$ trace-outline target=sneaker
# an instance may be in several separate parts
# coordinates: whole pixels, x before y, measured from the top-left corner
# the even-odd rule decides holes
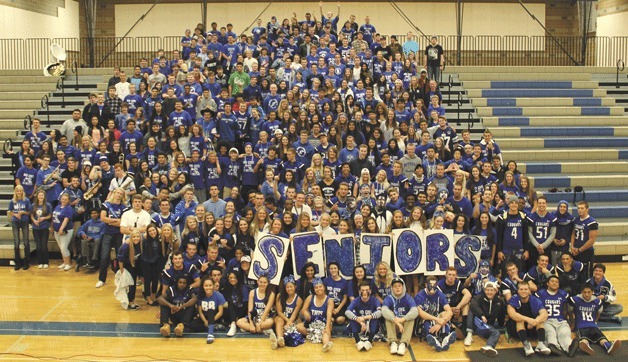
[[[29,262],[24,262],[23,266],[23,270],[28,270],[30,266]]]
[[[440,343],[438,343],[438,340],[433,335],[429,334],[425,338],[425,339],[427,342],[427,344],[434,348],[440,348]]]
[[[285,341],[284,337],[279,337],[277,341],[278,341],[278,346],[281,347],[285,347]]]
[[[406,352],[406,347],[405,343],[401,343],[398,345],[397,354],[397,355],[402,356],[404,356]]]
[[[539,342],[538,341],[537,346],[535,349],[536,352],[541,354],[544,355],[548,355],[552,353],[552,351],[543,343],[545,342]]]
[[[236,334],[237,328],[235,323],[231,323],[229,329],[227,333],[227,336],[232,337]]]
[[[494,357],[498,355],[498,351],[492,347],[487,345],[488,346],[485,346],[481,347],[480,352],[485,355],[490,357]]]
[[[207,336],[206,343],[208,344],[212,344],[214,341],[214,335],[212,334],[208,334]]]
[[[266,336],[270,336],[271,334],[272,333],[273,333],[272,329],[265,329],[264,331],[263,329],[263,334]]]
[[[66,265],[67,264],[63,263],[57,267],[59,268],[57,269],[62,269],[66,267]]]
[[[270,335],[269,333],[269,337],[271,344],[271,349],[275,350],[276,349],[278,348],[278,342],[276,334],[271,329]]]
[[[43,264],[43,269],[48,269],[49,268],[49,264]]]
[[[363,341],[360,341],[356,343],[356,347],[358,351],[363,351],[361,350],[365,349],[365,346]]]
[[[390,345],[390,353],[394,355],[395,353],[396,355],[398,350],[398,346],[397,342],[392,342]]]
[[[612,342],[611,345],[607,351],[607,354],[611,355],[621,348],[621,340],[616,340]]]
[[[464,346],[471,346],[473,342],[473,337],[472,339],[473,334],[469,332],[465,338],[463,344],[464,342]]]
[[[136,310],[140,309],[140,306],[134,303],[130,304],[129,304],[127,308],[129,310]],[[176,328],[175,331],[176,333]]]
[[[20,270],[21,266],[19,262],[15,262],[14,269],[14,270],[18,271],[16,270]]]
[[[169,324],[165,324],[160,328],[160,332],[163,337],[169,337],[170,335],[170,326]]]
[[[80,263],[77,262],[75,269],[75,272],[79,272],[80,268]]]
[[[66,266],[62,269],[65,271],[70,271],[68,270],[72,269],[71,265],[67,264],[69,265],[64,265]]]
[[[523,344],[524,351],[526,356],[530,356],[535,354],[535,352],[532,346],[529,341],[524,341]]]
[[[583,339],[579,341],[579,347],[581,350],[589,355],[593,355],[595,352],[590,346],[588,341]]]
[[[455,331],[454,331],[444,338],[443,339],[441,346],[443,351],[447,351],[451,345],[453,345],[457,339],[457,336]]]
[[[618,324],[622,324],[622,317],[617,315],[611,317],[611,321]]]
[[[333,345],[333,342],[329,341],[331,342],[327,342],[322,348],[322,352],[326,352],[330,351]]]
[[[561,349],[557,346],[553,344],[549,344],[548,347],[553,355],[561,356],[563,354]]]
[[[174,332],[177,337],[182,337],[183,335],[184,329],[184,325],[181,323],[180,323],[175,327]]]
[[[96,284],[95,287],[96,288],[100,288],[105,284],[104,282],[99,280]]]
[[[371,342],[367,340],[363,342],[365,351],[369,351],[373,347]]]
[[[43,268],[43,264],[39,264],[38,267],[38,269],[42,269]]]
[[[574,357],[579,348],[579,344],[578,339],[573,339],[573,340],[568,350],[568,356],[570,357]]]

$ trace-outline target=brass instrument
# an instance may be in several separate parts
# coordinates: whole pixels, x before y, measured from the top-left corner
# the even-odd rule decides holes
[[[123,190],[127,191],[130,185],[133,184],[134,180],[133,178],[127,175],[125,180],[120,186]]]
[[[84,196],[84,200],[89,200],[95,195],[98,190],[98,189],[102,184],[100,180],[97,182],[85,192]]]
[[[45,178],[43,183],[46,184],[48,184],[52,178],[53,179],[58,180],[60,168],[60,164],[56,169]]]

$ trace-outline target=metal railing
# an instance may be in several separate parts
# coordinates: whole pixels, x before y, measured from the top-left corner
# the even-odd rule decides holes
[[[0,69],[43,69],[50,61],[49,47],[53,42],[61,45],[66,51],[68,64],[75,64],[87,68],[96,66],[102,62],[101,67],[111,68],[115,66],[130,67],[136,65],[141,57],[152,59],[158,49],[164,49],[166,58],[170,58],[173,50],[180,49],[180,36],[165,36],[163,37],[139,37],[122,39],[118,37],[74,38],[50,38],[0,39]],[[563,51],[554,40],[545,36],[438,36],[439,42],[443,47],[449,65],[476,66],[568,66],[575,65],[568,55],[576,59],[582,59],[583,40],[581,36],[564,36],[555,38],[568,54]],[[587,46],[583,65],[615,67],[616,59],[628,59],[628,36],[610,37],[596,37],[592,36],[587,38]],[[402,45],[406,39],[406,35],[397,35],[399,41]],[[121,42],[109,56],[105,57],[117,42]],[[425,40],[420,40],[421,48],[425,45]]]
[[[44,95],[41,99],[41,108],[44,109],[45,107],[46,111],[47,121],[47,126],[50,127],[51,127],[50,115],[49,103],[49,99],[48,95]]]
[[[619,78],[620,72],[621,72],[625,69],[625,65],[623,60],[622,59],[618,59],[616,65],[616,88],[620,88],[620,83]]]

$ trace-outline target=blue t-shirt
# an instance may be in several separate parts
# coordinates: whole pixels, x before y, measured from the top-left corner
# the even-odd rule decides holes
[[[599,226],[596,220],[589,215],[587,218],[583,220],[579,217],[575,217],[574,222],[574,247],[578,248],[584,245],[590,238],[589,233],[593,230],[598,230]],[[590,249],[593,250],[593,248]]]
[[[594,297],[589,301],[584,300],[581,295],[577,295],[569,298],[569,303],[573,306],[577,329],[590,328],[596,328],[598,327],[595,321],[597,316],[596,315],[604,303],[598,298]]]
[[[227,303],[224,297],[221,293],[214,291],[211,296],[207,296],[203,298],[199,299],[197,303],[201,308],[204,313],[210,312],[210,311],[215,313],[219,310],[219,306],[227,306]]]
[[[342,278],[337,281],[330,277],[325,278],[325,285],[328,292],[328,296],[333,300],[335,305],[338,306],[344,297],[348,292],[348,281]]]
[[[74,214],[74,212],[72,208],[69,204],[64,207],[60,204],[54,209],[52,217],[53,229],[58,232],[65,218],[69,218],[70,222]],[[70,226],[69,222],[67,223],[64,231],[67,231]]]
[[[545,308],[543,302],[538,298],[530,294],[528,304],[531,312],[533,316],[538,316],[540,311]],[[518,294],[512,296],[508,302],[509,306],[510,305],[518,311],[525,307],[525,303],[522,302],[521,298]]]
[[[425,312],[433,316],[437,316],[439,314],[444,311],[444,307],[448,304],[446,296],[439,290],[436,290],[433,295],[429,295],[426,289],[423,289],[416,295],[414,299],[417,307],[421,308]]]
[[[16,216],[17,212],[22,211],[26,211],[30,213],[31,209],[31,201],[27,198],[23,200],[13,201],[12,199],[9,203],[8,211],[9,210],[13,212],[12,221],[29,221],[29,214],[23,214],[18,218]]]
[[[546,289],[542,289],[537,292],[536,295],[544,304],[545,308],[548,312],[548,319],[555,319],[559,322],[565,320],[564,310],[565,304],[568,300],[569,294],[562,289],[558,289],[556,293],[552,294]]]

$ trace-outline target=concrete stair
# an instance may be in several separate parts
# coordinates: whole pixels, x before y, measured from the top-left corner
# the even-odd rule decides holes
[[[518,164],[518,170],[528,175],[534,188],[547,197],[551,206],[562,200],[573,202],[575,194],[571,191],[576,186],[582,186],[586,193],[586,199],[590,205],[590,214],[600,221],[600,237],[596,246],[596,253],[607,255],[628,255],[628,151],[628,83],[621,84],[619,89],[615,88],[613,69],[588,67],[500,67],[496,68],[478,67],[458,67],[459,78],[482,119],[483,126],[490,128],[502,151],[504,161],[515,160]],[[575,200],[580,201],[583,197],[578,193]],[[558,192],[549,191],[557,188]]]

